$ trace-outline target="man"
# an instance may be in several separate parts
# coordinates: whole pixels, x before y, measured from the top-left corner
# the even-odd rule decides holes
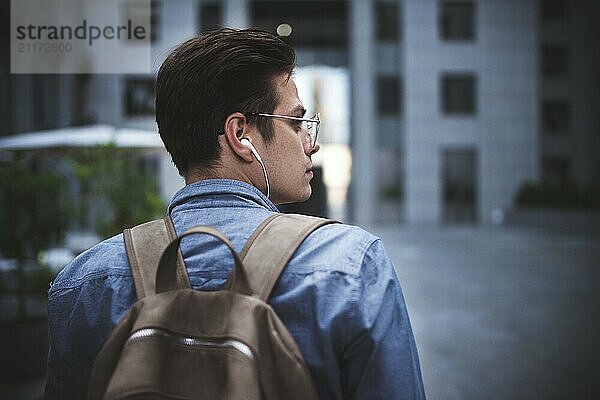
[[[191,39],[175,49],[160,67],[156,84],[156,117],[161,137],[186,184],[174,197],[168,209],[179,234],[196,225],[209,225],[223,231],[239,252],[251,233],[264,219],[278,211],[275,204],[304,201],[311,195],[312,155],[320,149],[317,140],[318,118],[307,119],[291,75],[295,64],[295,55],[291,46],[263,31],[223,29]],[[415,399],[424,398],[417,351],[400,286],[393,266],[380,239],[356,227],[337,224],[318,229],[304,242],[282,274],[269,301],[296,341],[312,374],[320,399],[354,398]],[[94,359],[117,322],[136,300],[122,234],[101,243],[79,256],[59,274],[49,292],[50,347],[47,398],[83,398]],[[208,237],[199,237],[183,243],[182,250],[191,283],[196,290],[220,290],[233,264],[226,248]]]

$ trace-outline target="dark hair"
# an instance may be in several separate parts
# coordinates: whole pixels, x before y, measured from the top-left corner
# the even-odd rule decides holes
[[[219,29],[193,38],[177,46],[162,64],[157,76],[155,91],[156,97],[156,119],[160,135],[180,174],[184,177],[192,167],[207,169],[215,165],[220,155],[220,147],[216,138],[222,130],[226,117],[233,112],[272,112],[279,102],[273,78],[283,73],[290,76],[295,66],[295,52],[287,43],[267,32],[253,29],[238,30],[230,29]],[[272,120],[265,117],[254,121],[266,142],[272,140]]]

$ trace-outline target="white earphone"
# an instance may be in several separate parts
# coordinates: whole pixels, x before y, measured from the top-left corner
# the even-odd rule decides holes
[[[242,138],[240,141],[241,144],[250,149],[252,153],[261,166],[263,171],[264,176],[266,185],[266,190],[267,192],[266,195],[268,199],[270,195],[270,188],[268,176],[266,169],[262,160],[258,152],[252,144],[248,138]]]
[[[240,141],[242,144],[250,149],[252,153],[258,161],[262,161],[262,160],[258,152],[252,144],[248,138],[242,138]]]

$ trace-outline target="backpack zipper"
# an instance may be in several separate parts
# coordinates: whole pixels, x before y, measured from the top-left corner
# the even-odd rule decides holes
[[[151,337],[160,337],[165,339],[172,343],[192,347],[234,348],[252,361],[254,361],[254,355],[250,347],[241,341],[232,339],[216,340],[206,340],[194,337],[188,337],[165,330],[157,328],[144,328],[135,332],[128,338],[127,343],[139,341]]]

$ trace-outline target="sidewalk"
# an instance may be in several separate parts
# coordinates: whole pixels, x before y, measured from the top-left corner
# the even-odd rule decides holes
[[[503,227],[378,226],[371,230],[381,236],[396,266],[404,291],[420,353],[422,372],[428,399],[583,399],[600,398],[600,368],[597,361],[600,356],[600,323],[598,319],[600,293],[597,289],[600,276],[600,244],[598,240],[552,235],[524,229]]]
[[[420,355],[426,393],[429,400],[542,399],[600,399],[600,323],[598,319],[600,293],[597,289],[600,276],[600,244],[598,240],[554,235],[518,228],[494,227],[390,226],[371,226],[371,231],[381,236],[397,268],[409,310]],[[0,399],[39,399],[43,389],[43,381],[37,381],[23,387],[0,388]]]

